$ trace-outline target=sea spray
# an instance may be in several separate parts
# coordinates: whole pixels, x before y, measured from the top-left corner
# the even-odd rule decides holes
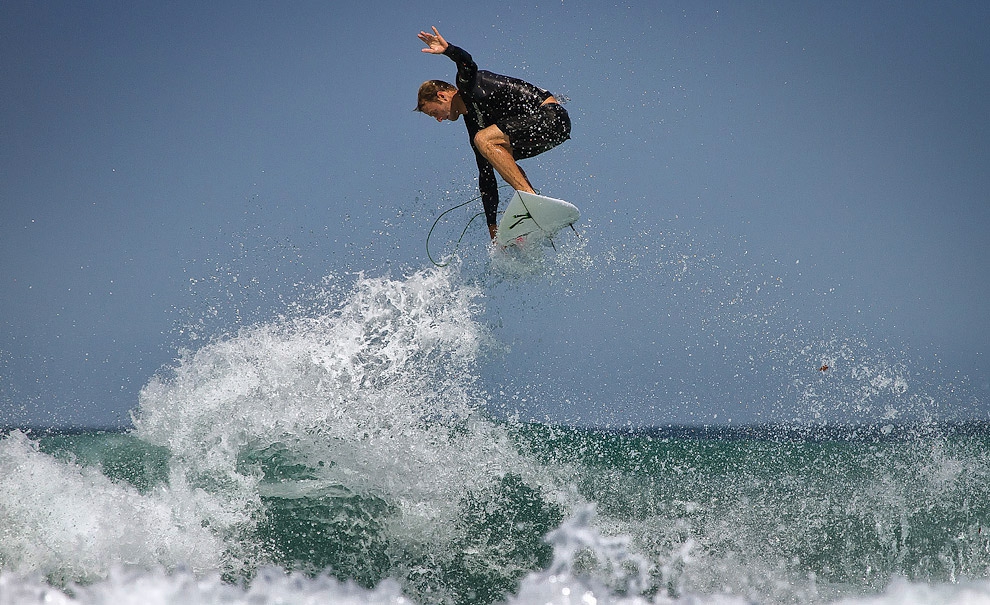
[[[483,293],[456,268],[418,272],[401,279],[354,277],[353,287],[329,304],[300,305],[293,311],[185,352],[143,390],[130,434],[34,437],[16,431],[0,439],[2,586],[42,594],[46,585],[67,586],[44,597],[86,603],[175,594],[192,601],[320,602],[319,590],[332,602],[495,603],[823,603],[874,595],[878,603],[987,595],[984,585],[970,580],[990,570],[990,461],[986,426],[952,428],[925,419],[949,395],[918,379],[919,370],[858,338],[808,339],[782,315],[733,298],[742,288],[706,257],[683,272],[665,275],[664,310],[695,310],[717,344],[734,328],[742,334],[706,359],[750,359],[741,365],[778,386],[760,405],[798,426],[725,426],[604,430],[499,420],[490,411],[513,412],[512,405],[566,405],[573,385],[553,371],[553,381],[501,375],[500,390],[486,393],[482,369],[506,346],[525,356],[530,318],[512,315],[521,338],[503,340],[499,322],[518,309],[553,319],[561,306],[543,305],[551,292],[564,291],[568,305],[603,283],[583,284],[572,268],[553,267],[545,280],[502,275]],[[643,321],[620,346],[588,348],[595,331],[582,331],[578,354],[600,351],[595,365],[577,364],[579,372],[611,371],[617,352],[628,350],[655,365],[650,348],[633,349],[658,308],[645,304]],[[670,389],[656,392],[656,380],[644,385],[667,419]],[[528,363],[559,349],[545,340],[532,347]],[[615,410],[616,400],[594,389],[594,405]],[[681,385],[698,377],[676,371],[667,358],[663,365]],[[598,336],[614,328],[591,309]],[[80,524],[64,511],[97,510]],[[695,402],[707,410],[725,403],[698,396]],[[120,443],[95,457],[93,443]],[[849,416],[863,423],[847,427],[837,421]],[[623,275],[623,286],[648,274]]]
[[[459,282],[455,272],[439,270],[415,273],[403,279],[357,277],[353,288],[333,309],[276,318],[186,352],[144,388],[128,436],[107,436],[121,447],[96,453],[97,436],[45,438],[46,448],[17,430],[0,440],[5,499],[0,507],[4,572],[45,575],[56,586],[99,581],[119,566],[170,572],[187,568],[197,575],[215,570],[228,582],[249,582],[269,564],[315,576],[327,570],[340,580],[371,588],[392,577],[424,602],[498,599],[515,588],[519,578],[550,561],[544,537],[564,515],[547,476],[518,452],[505,427],[479,412],[486,398],[476,384],[476,361],[489,336],[476,320],[479,290]]]
[[[516,451],[503,428],[478,413],[484,401],[475,386],[476,361],[487,335],[475,319],[478,290],[458,283],[450,270],[430,270],[399,280],[359,277],[351,294],[335,311],[315,316],[302,315],[252,327],[182,355],[170,375],[156,378],[143,390],[134,420],[136,436],[171,450],[170,487],[186,490],[202,524],[226,543],[225,568],[230,576],[251,575],[258,565],[269,563],[313,573],[329,568],[338,576],[370,587],[389,576],[403,577],[412,593],[427,591],[437,599],[467,581],[489,601],[511,589],[517,579],[549,557],[541,538],[560,518],[559,509],[544,498],[539,476]],[[490,566],[492,558],[499,561],[496,572],[478,573],[477,561]]]

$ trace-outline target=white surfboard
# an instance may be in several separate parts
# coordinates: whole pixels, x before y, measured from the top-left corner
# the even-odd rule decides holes
[[[510,246],[533,234],[538,234],[543,237],[550,238],[559,230],[572,224],[580,218],[580,213],[576,206],[566,201],[520,191],[516,191],[510,200],[499,224],[496,237],[497,243],[502,246]]]

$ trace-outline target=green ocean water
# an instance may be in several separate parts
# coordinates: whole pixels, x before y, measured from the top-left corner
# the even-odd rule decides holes
[[[535,424],[501,426],[517,453],[539,473],[498,473],[480,489],[464,489],[452,507],[445,532],[433,546],[412,540],[395,524],[404,504],[383,493],[327,481],[322,470],[335,465],[333,447],[316,450],[281,443],[240,451],[239,472],[257,477],[258,500],[248,525],[225,536],[223,564],[228,582],[249,579],[261,565],[270,565],[315,576],[322,573],[369,588],[391,578],[423,602],[492,603],[516,592],[524,575],[548,567],[554,553],[544,538],[580,506],[593,505],[597,532],[628,537],[627,553],[643,561],[644,594],[731,593],[760,600],[809,601],[882,591],[894,577],[934,584],[986,577],[990,565],[990,433],[985,425],[893,426],[850,428],[673,428],[615,432]],[[38,454],[100,473],[112,482],[152,498],[168,487],[173,454],[167,447],[149,444],[132,433],[84,432],[36,436]],[[222,482],[203,477],[199,490],[224,490]],[[602,564],[590,550],[583,564],[593,569]],[[8,566],[17,558],[7,549],[1,562]]]

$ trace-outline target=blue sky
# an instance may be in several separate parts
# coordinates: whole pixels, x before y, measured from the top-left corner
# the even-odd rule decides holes
[[[450,61],[420,53],[416,32],[435,24],[448,40],[469,50],[481,67],[526,79],[566,97],[574,125],[572,141],[523,165],[542,192],[580,205],[593,254],[693,256],[707,259],[702,278],[738,290],[765,279],[778,283],[770,305],[786,309],[786,328],[863,340],[871,351],[890,350],[951,383],[964,375],[985,398],[990,334],[990,159],[987,152],[990,81],[990,8],[982,2],[563,2],[540,3],[360,3],[288,2],[137,3],[4,2],[0,12],[0,424],[125,424],[141,387],[188,342],[187,323],[200,323],[206,336],[269,317],[303,285],[350,271],[395,275],[428,265],[422,242],[437,213],[474,194],[474,170],[462,124],[440,124],[410,111],[420,81],[454,76]],[[625,296],[570,297],[558,304],[590,309],[607,300],[615,315],[582,317],[589,340],[635,332],[642,315],[671,317],[656,339],[623,342],[655,348],[693,383],[715,382],[723,395],[734,390],[718,363],[677,368],[685,344],[713,338],[709,325],[753,351],[770,345],[726,316],[696,316],[636,270],[616,278],[611,267],[587,279],[625,283]],[[566,422],[582,417],[621,423],[625,415],[551,407],[529,411]],[[641,373],[600,397],[639,396]],[[582,373],[624,374],[604,359],[591,359]],[[725,402],[696,412],[706,420],[733,410]],[[661,420],[630,403],[629,421]],[[493,377],[513,362],[502,360],[484,370]],[[586,387],[576,399],[600,406]]]

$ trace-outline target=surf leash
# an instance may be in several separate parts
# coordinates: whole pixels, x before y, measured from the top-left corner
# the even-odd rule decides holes
[[[480,199],[483,196],[479,195],[466,201],[456,205],[442,212],[435,220],[428,233],[426,240],[426,249],[429,260],[437,267],[444,267],[448,266],[456,253],[468,229],[474,220],[480,216],[484,215],[484,212],[477,213],[471,217],[456,241],[453,252],[448,260],[442,263],[437,262],[432,256],[430,249],[430,240],[433,232],[440,220],[449,213],[465,206]],[[499,189],[506,187],[508,185],[500,185]]]

